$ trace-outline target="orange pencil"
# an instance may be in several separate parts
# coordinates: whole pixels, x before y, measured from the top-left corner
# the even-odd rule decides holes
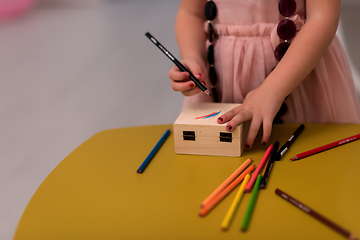
[[[209,203],[205,205],[199,213],[199,216],[202,217],[204,216],[211,210],[228,194],[244,179],[247,174],[249,174],[255,169],[256,165],[253,165],[249,167],[240,175],[230,184],[219,194],[214,197]]]
[[[237,169],[217,188],[202,202],[201,207],[202,208],[208,203],[218,194],[228,186],[244,169],[249,165],[251,164],[252,158],[249,158]]]

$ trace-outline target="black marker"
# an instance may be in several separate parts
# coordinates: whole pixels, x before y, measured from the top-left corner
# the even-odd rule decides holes
[[[288,140],[280,149],[277,153],[277,157],[276,160],[279,161],[283,155],[287,152],[290,147],[295,140],[300,134],[303,130],[304,129],[304,125],[302,123],[296,130],[293,134]]]
[[[162,46],[160,42],[156,39],[148,32],[145,35],[164,53],[182,72],[188,72],[190,75],[190,77],[189,77],[200,89],[208,95],[211,96],[210,92],[207,89],[196,77],[179,62],[164,46]]]
[[[265,189],[266,188],[266,184],[268,180],[274,163],[275,159],[277,159],[277,151],[279,147],[279,143],[277,140],[274,145],[274,148],[269,160],[261,182],[260,187],[261,189]]]

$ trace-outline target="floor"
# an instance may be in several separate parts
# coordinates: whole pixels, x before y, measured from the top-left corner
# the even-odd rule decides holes
[[[145,32],[150,31],[169,51],[179,57],[173,27],[179,1],[157,0],[42,0],[26,16],[10,21],[0,21],[0,194],[0,239],[11,239],[21,215],[30,199],[39,186],[51,171],[70,153],[83,142],[94,134],[105,129],[157,124],[172,124],[180,112],[183,96],[172,91],[168,77],[168,71],[173,64],[145,37]],[[359,0],[347,0],[343,4],[341,21],[338,34],[350,59],[358,93],[360,93],[360,49],[357,44],[360,40],[360,32],[354,30],[360,19],[358,14],[360,7]]]

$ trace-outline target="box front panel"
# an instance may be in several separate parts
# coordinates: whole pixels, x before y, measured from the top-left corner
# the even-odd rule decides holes
[[[224,130],[224,125],[219,128],[202,126],[182,125],[174,125],[174,141],[175,153],[182,154],[214,155],[221,156],[241,156],[241,151],[242,149],[240,139],[240,128],[237,132],[231,133]],[[211,132],[211,134],[207,133]]]

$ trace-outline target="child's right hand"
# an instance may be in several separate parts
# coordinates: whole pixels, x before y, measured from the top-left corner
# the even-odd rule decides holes
[[[169,76],[172,81],[171,86],[174,91],[180,91],[183,95],[187,96],[191,96],[201,92],[201,89],[197,87],[193,81],[189,79],[190,74],[187,72],[181,72],[177,66],[173,66],[169,71]],[[187,58],[180,61],[186,68],[192,72],[195,77],[206,86],[206,71],[205,64],[200,60],[193,58]]]

